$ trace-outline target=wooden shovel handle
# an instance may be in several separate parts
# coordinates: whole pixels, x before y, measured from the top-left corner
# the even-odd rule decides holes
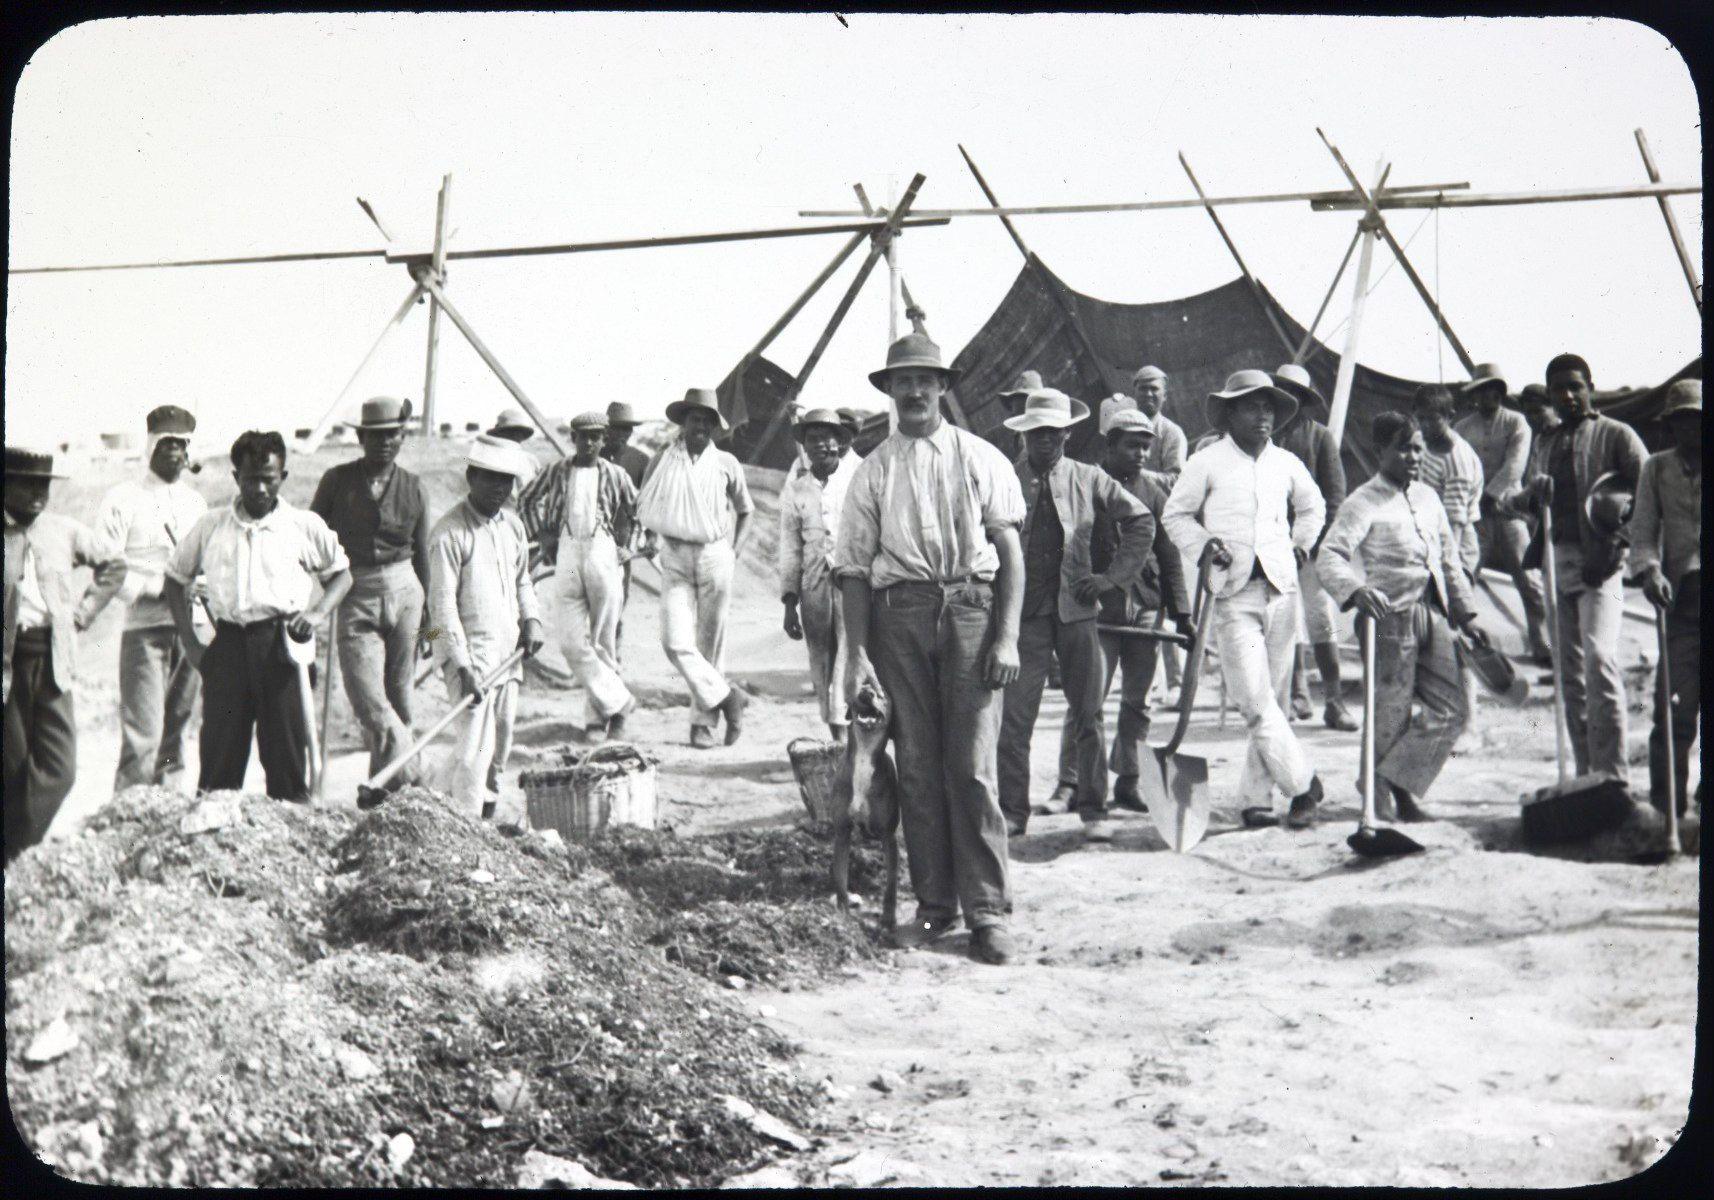
[[[1544,603],[1551,654],[1555,720],[1555,735],[1556,757],[1559,783],[1563,786],[1569,779],[1567,767],[1567,721],[1563,677],[1563,653],[1558,615],[1559,598],[1550,500],[1542,509],[1543,568],[1545,587]]]
[[[1193,606],[1196,616],[1194,639],[1188,652],[1182,680],[1178,719],[1173,734],[1160,753],[1170,754],[1176,751],[1187,731],[1200,676],[1216,601],[1209,586],[1212,563],[1206,557],[1199,568],[1196,594]]]
[[[1375,695],[1376,623],[1373,617],[1360,612],[1357,618],[1357,626],[1361,647],[1364,672],[1363,681],[1364,717],[1361,738],[1361,765],[1363,784],[1360,830],[1373,832],[1376,824],[1375,737]]]
[[[375,789],[383,787],[396,775],[461,714],[475,703],[474,698],[467,693],[426,732],[417,738],[401,755],[363,783],[362,789]],[[524,649],[518,648],[478,682],[485,691],[524,658]]]

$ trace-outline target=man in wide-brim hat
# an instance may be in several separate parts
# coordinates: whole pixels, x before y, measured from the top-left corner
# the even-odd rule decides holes
[[[120,547],[77,521],[46,511],[52,480],[67,478],[54,470],[54,455],[8,445],[4,449],[4,661],[0,671],[0,699],[3,703],[4,813],[4,854],[7,865],[28,847],[42,840],[77,777],[76,718],[73,696],[77,636],[125,581],[127,569]],[[74,587],[79,567],[94,568],[94,578],[80,596]]]
[[[844,695],[850,702],[864,685],[886,694],[892,705],[892,735],[900,785],[901,818],[917,910],[906,944],[922,944],[952,932],[961,912],[972,929],[971,954],[984,963],[1004,963],[1015,953],[1010,933],[1005,822],[997,798],[997,743],[1005,686],[1018,678],[1018,625],[1024,569],[1018,531],[1026,513],[1015,471],[995,445],[944,420],[941,401],[958,374],[943,364],[938,347],[924,334],[912,332],[890,346],[886,366],[868,378],[894,402],[898,427],[863,460],[850,484],[841,514],[834,569],[841,588],[849,660]]]
[[[1156,525],[1152,513],[1109,472],[1064,456],[1069,427],[1089,417],[1088,406],[1052,388],[1029,393],[1022,413],[1004,423],[1024,437],[1026,454],[1016,471],[1027,509],[1023,535],[1024,589],[1019,636],[1020,674],[1005,691],[998,758],[1001,807],[1011,835],[1023,835],[1030,815],[1030,744],[1051,662],[1058,655],[1077,765],[1075,802],[1088,842],[1111,841],[1112,829],[1106,819],[1109,791],[1101,706],[1105,674],[1097,617],[1102,599],[1128,589],[1145,562]],[[1093,565],[1095,535],[1098,521],[1118,540],[1099,571]]]
[[[848,453],[851,435],[839,412],[828,407],[807,410],[793,430],[808,459],[808,470],[786,484],[780,499],[778,558],[784,632],[794,640],[803,640],[808,651],[811,678],[823,719],[835,741],[844,738],[847,727],[845,699],[841,693],[845,666],[842,605],[832,572],[840,511],[859,460]]]
[[[1329,408],[1302,365],[1287,362],[1273,372],[1274,382],[1300,402],[1297,413],[1274,430],[1273,443],[1297,456],[1309,472],[1323,498],[1327,513],[1325,529],[1329,528],[1348,490],[1338,442],[1322,420]],[[1300,602],[1305,632],[1321,678],[1324,698],[1323,722],[1329,728],[1350,733],[1359,727],[1343,704],[1336,607],[1321,584],[1312,559],[1299,570]],[[1312,715],[1301,652],[1294,661],[1292,687],[1293,717],[1300,720]],[[1319,539],[1310,554],[1319,548]]]
[[[548,467],[520,495],[516,508],[531,539],[542,544],[542,560],[554,566],[553,582],[549,592],[561,651],[586,693],[585,726],[589,741],[596,743],[623,736],[625,723],[636,702],[618,673],[617,633],[624,595],[620,548],[632,544],[637,493],[625,469],[599,455],[609,422],[601,411],[578,413],[570,423],[574,454]]]
[[[330,468],[318,483],[310,508],[334,530],[351,563],[352,587],[336,613],[336,641],[343,687],[362,730],[372,775],[397,757],[413,740],[415,666],[429,574],[428,541],[430,526],[427,496],[420,477],[397,463],[411,411],[410,400],[379,396],[363,403],[356,432],[363,451],[361,458]],[[394,787],[416,782],[416,768],[409,766],[395,777]]]
[[[1239,789],[1246,824],[1276,824],[1275,793],[1291,798],[1286,823],[1296,829],[1313,825],[1324,788],[1280,705],[1295,656],[1298,574],[1323,528],[1325,501],[1301,459],[1269,441],[1274,429],[1297,413],[1298,402],[1263,370],[1241,370],[1228,377],[1225,388],[1208,396],[1204,411],[1221,438],[1188,458],[1161,517],[1187,569],[1191,563],[1210,566],[1210,603],[1217,602],[1213,634],[1227,691],[1249,727],[1249,744]]]
[[[662,648],[686,681],[692,700],[690,744],[698,748],[712,748],[717,717],[726,718],[725,744],[737,741],[749,697],[723,675],[725,639],[734,567],[754,507],[741,463],[731,454],[712,445],[714,435],[728,431],[714,389],[694,388],[665,408],[668,419],[680,427],[680,435],[651,462],[638,498],[638,520],[660,540]]]

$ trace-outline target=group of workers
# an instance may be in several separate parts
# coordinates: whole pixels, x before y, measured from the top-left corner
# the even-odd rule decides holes
[[[1075,809],[1091,842],[1111,840],[1110,807],[1145,808],[1139,781],[1163,626],[1189,634],[1192,608],[1213,603],[1211,645],[1249,740],[1237,796],[1245,825],[1312,826],[1326,791],[1292,723],[1301,627],[1321,673],[1327,726],[1355,729],[1340,692],[1337,613],[1353,610],[1370,620],[1385,669],[1376,682],[1376,782],[1386,819],[1429,820],[1421,804],[1471,716],[1474,691],[1458,638],[1478,638],[1473,593],[1484,564],[1511,575],[1523,599],[1531,654],[1559,650],[1576,768],[1625,779],[1625,695],[1618,649],[1625,580],[1666,613],[1673,695],[1656,694],[1650,796],[1663,805],[1673,771],[1681,806],[1699,706],[1700,381],[1674,383],[1662,414],[1675,448],[1649,457],[1633,429],[1595,412],[1589,364],[1560,354],[1512,411],[1503,373],[1485,366],[1455,394],[1433,386],[1362,431],[1379,469],[1349,494],[1325,403],[1301,367],[1237,371],[1203,402],[1210,433],[1193,448],[1166,410],[1168,375],[1151,365],[1098,407],[1099,463],[1073,461],[1065,445],[1091,409],[1027,371],[1006,396],[1018,457],[946,419],[942,398],[958,377],[923,331],[899,339],[869,381],[891,399],[895,429],[863,458],[854,453],[855,413],[811,408],[793,426],[802,451],[780,494],[778,564],[785,634],[805,643],[822,721],[843,737],[847,702],[865,684],[888,695],[915,914],[907,944],[969,926],[973,958],[996,964],[1012,957],[1006,847],[1036,813]],[[714,391],[693,388],[665,412],[678,433],[655,458],[628,443],[638,421],[623,402],[571,418],[572,454],[542,469],[520,445],[534,430],[511,412],[468,448],[465,497],[431,524],[423,481],[397,463],[411,405],[380,397],[362,406],[359,458],[325,473],[307,510],[283,499],[288,447],[278,433],[246,432],[230,447],[236,497],[211,509],[188,483],[195,418],[173,405],[149,413],[145,473],[108,493],[93,528],[47,511],[53,456],[5,448],[5,836],[7,860],[40,839],[75,778],[75,638],[115,595],[126,605],[120,672],[121,757],[115,786],[170,782],[183,770],[185,730],[201,693],[199,790],[241,787],[254,737],[271,797],[308,795],[307,724],[288,647],[331,619],[340,672],[375,770],[404,755],[412,740],[416,657],[432,652],[453,700],[471,699],[437,768],[403,771],[491,818],[510,749],[522,662],[554,636],[585,694],[587,740],[621,737],[636,703],[620,667],[620,626],[635,558],[654,559],[661,577],[661,645],[691,694],[690,745],[737,741],[749,698],[723,674],[733,572],[755,510],[740,463],[713,443],[726,428]],[[1055,662],[1067,702],[1055,792],[1031,803],[1030,736]],[[1556,626],[1532,575],[1547,552],[1557,565]],[[1122,695],[1110,753],[1102,712],[1117,671]]]

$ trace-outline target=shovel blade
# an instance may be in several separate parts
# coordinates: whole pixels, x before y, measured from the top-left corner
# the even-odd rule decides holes
[[[1347,838],[1347,844],[1358,856],[1369,858],[1382,858],[1397,857],[1425,851],[1425,847],[1395,828],[1381,826],[1371,829],[1361,828]]]
[[[1194,848],[1204,837],[1209,824],[1208,765],[1205,758],[1179,753],[1167,755],[1156,752],[1160,778],[1160,797],[1149,794],[1150,816],[1166,844],[1175,852],[1184,853]]]

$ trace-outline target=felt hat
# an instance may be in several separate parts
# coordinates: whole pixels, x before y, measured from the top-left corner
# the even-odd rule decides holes
[[[484,433],[473,440],[467,456],[467,465],[514,476],[519,479],[528,478],[533,470],[528,457],[518,444],[508,439]]]
[[[1087,418],[1089,411],[1088,406],[1056,389],[1044,388],[1028,393],[1022,413],[1003,422],[1006,428],[1019,432],[1027,432],[1040,428],[1066,428]]]
[[[1153,380],[1164,382],[1169,378],[1161,368],[1151,365],[1145,365],[1132,374],[1132,383],[1138,383]]]
[[[1024,396],[1031,392],[1040,390],[1045,386],[1039,372],[1034,370],[1023,370],[1008,389],[999,392],[1000,398],[1008,398]]]
[[[149,435],[170,436],[188,440],[190,434],[194,432],[197,423],[194,415],[184,408],[171,404],[160,406],[150,411],[146,417],[146,428]]]
[[[642,423],[635,415],[629,402],[615,401],[609,404],[606,411],[606,418],[608,426],[614,428],[634,428]]]
[[[851,434],[851,427],[845,423],[840,413],[832,408],[821,407],[806,410],[793,428],[793,437],[801,443],[812,426],[823,426],[830,427],[847,436]]]
[[[842,407],[836,410],[840,421],[854,438],[860,432],[866,418],[866,414],[854,408]]]
[[[887,381],[892,371],[907,368],[927,368],[942,372],[946,386],[951,386],[962,373],[943,364],[940,347],[925,334],[913,332],[900,338],[889,347],[886,366],[869,374],[870,383],[883,392],[888,392]]]
[[[494,425],[487,431],[488,435],[501,437],[514,442],[520,442],[528,440],[535,435],[536,429],[528,414],[518,408],[513,407],[502,411],[496,419]]]
[[[1459,389],[1460,394],[1467,394],[1481,387],[1498,383],[1503,392],[1508,390],[1506,377],[1501,367],[1495,363],[1482,363],[1475,366],[1471,379],[1462,384]]]
[[[403,428],[411,414],[411,402],[407,399],[400,399],[389,397],[375,397],[363,402],[357,429],[386,430]]]
[[[666,407],[665,414],[672,423],[682,425],[685,415],[692,409],[700,409],[710,412],[716,419],[719,432],[726,432],[730,428],[720,411],[716,390],[706,388],[689,388],[683,399],[669,403]]]
[[[1153,436],[1157,431],[1157,426],[1153,419],[1138,409],[1128,408],[1118,410],[1105,419],[1105,433],[1109,436],[1122,433],[1141,432]]]
[[[54,479],[69,478],[65,474],[54,472],[54,455],[9,445],[4,448],[4,475],[9,476]]]
[[[1550,401],[1545,385],[1537,382],[1533,382],[1523,386],[1519,394],[1521,399],[1538,399],[1544,403]]]
[[[575,415],[571,420],[569,428],[573,434],[585,431],[597,431],[604,432],[608,429],[610,422],[606,414],[599,411],[587,411]]]
[[[1664,419],[1678,412],[1689,411],[1700,414],[1702,409],[1701,399],[1702,383],[1701,379],[1681,379],[1672,383],[1667,390],[1660,416]]]
[[[1272,373],[1274,382],[1303,405],[1323,411],[1327,410],[1327,402],[1315,386],[1309,372],[1299,364],[1287,363],[1280,366]]]
[[[1140,411],[1134,398],[1122,393],[1115,393],[1100,402],[1098,424],[1099,433],[1105,434],[1110,431],[1113,420],[1119,413],[1129,411]],[[1150,425],[1151,432],[1154,428],[1152,419]]]
[[[1224,430],[1226,405],[1232,400],[1256,393],[1264,393],[1274,404],[1276,427],[1282,426],[1294,416],[1298,407],[1298,400],[1288,392],[1277,386],[1267,372],[1257,369],[1243,369],[1228,376],[1224,390],[1209,394],[1205,402],[1205,414],[1210,425],[1215,429]]]
[[[1633,507],[1634,493],[1630,485],[1626,484],[1618,472],[1609,471],[1599,476],[1591,486],[1585,502],[1585,511],[1591,526],[1598,534],[1609,536],[1619,533],[1629,521]]]

